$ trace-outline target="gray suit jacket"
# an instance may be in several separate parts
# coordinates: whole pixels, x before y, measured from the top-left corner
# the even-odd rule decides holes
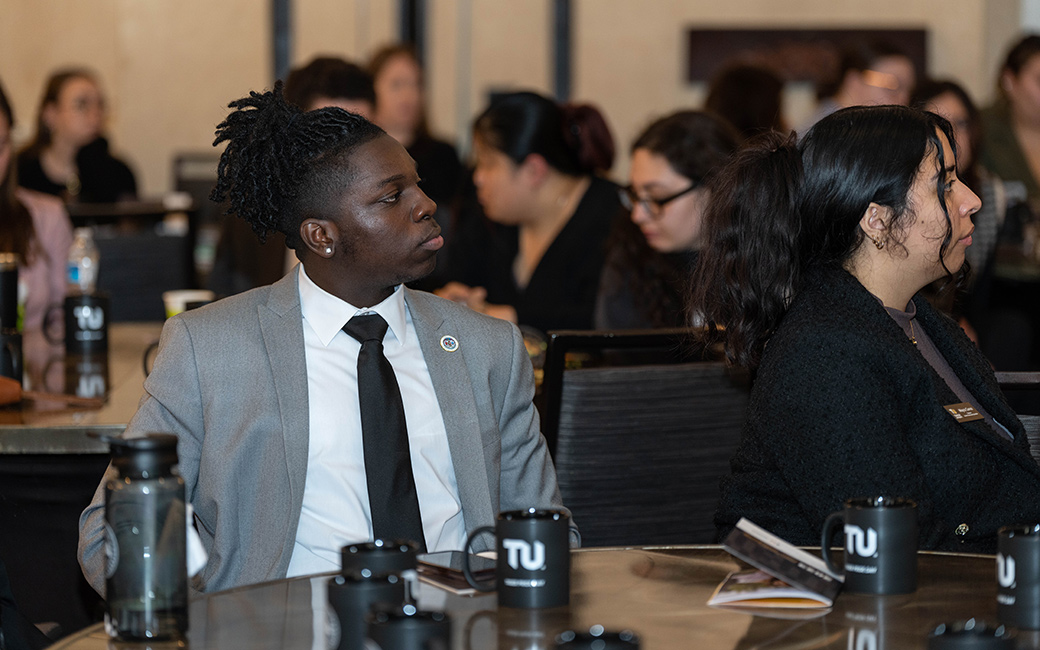
[[[309,416],[303,330],[296,272],[276,282],[170,319],[164,327],[153,372],[145,382],[145,394],[124,435],[139,436],[151,432],[172,432],[179,437],[180,470],[209,562],[193,583],[198,591],[212,591],[284,577],[293,551],[307,472]],[[442,412],[467,530],[492,524],[499,510],[562,505],[555,474],[533,405],[533,373],[518,329],[504,321],[488,318],[430,294],[403,289]],[[104,587],[104,479],[80,519],[79,559],[86,578],[102,594]],[[439,345],[443,335],[453,335],[459,343],[457,351],[447,352]]]

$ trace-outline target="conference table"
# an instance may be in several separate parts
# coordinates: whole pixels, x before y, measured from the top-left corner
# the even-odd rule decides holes
[[[564,629],[584,629],[600,624],[608,630],[632,630],[640,637],[642,650],[769,648],[836,648],[862,650],[926,648],[929,634],[939,623],[973,618],[996,621],[994,556],[920,552],[919,557],[919,587],[913,595],[877,597],[841,593],[832,609],[819,611],[767,610],[753,614],[741,609],[709,607],[705,604],[718,584],[732,571],[745,567],[717,545],[678,547],[606,548],[573,550],[570,606],[543,610],[497,609],[495,595],[460,596],[427,584],[419,586],[418,608],[446,611],[452,619],[452,649],[531,650],[554,647],[555,636]],[[188,645],[193,650],[325,649],[327,575],[280,580],[201,596],[190,603]],[[102,625],[95,625],[56,643],[52,648],[66,650],[100,650],[110,646]],[[1019,632],[1018,648],[1040,648],[1040,637],[1034,632]],[[112,646],[117,647],[179,647],[173,643]]]

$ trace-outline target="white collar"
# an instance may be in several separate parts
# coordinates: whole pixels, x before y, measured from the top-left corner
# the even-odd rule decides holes
[[[391,342],[390,333],[397,342],[404,342],[407,323],[406,306],[401,285],[396,286],[392,294],[379,304],[369,307],[356,307],[327,292],[315,284],[305,272],[304,265],[299,264],[299,291],[302,315],[314,330],[322,344],[327,347],[335,336],[350,319],[359,314],[374,312],[382,316],[389,326],[388,336],[384,339],[384,343]]]

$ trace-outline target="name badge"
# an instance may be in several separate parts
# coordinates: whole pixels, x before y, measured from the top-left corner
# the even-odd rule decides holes
[[[966,402],[943,406],[954,418],[957,422],[969,422],[983,419],[983,416],[977,411],[975,407]]]

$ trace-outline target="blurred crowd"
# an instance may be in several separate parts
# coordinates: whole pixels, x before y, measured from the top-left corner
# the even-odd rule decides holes
[[[712,78],[704,106],[661,107],[632,143],[615,143],[609,124],[609,108],[587,103],[561,104],[534,91],[497,94],[472,122],[472,155],[463,162],[454,146],[429,132],[425,111],[425,81],[419,56],[407,45],[383,46],[365,63],[322,56],[292,70],[285,82],[285,98],[307,111],[332,105],[365,116],[403,144],[418,166],[424,192],[435,201],[446,244],[434,273],[417,286],[542,335],[554,329],[629,329],[699,325],[699,316],[687,309],[690,279],[702,245],[701,219],[710,200],[709,182],[737,150],[773,132],[800,138],[818,119],[849,106],[894,104],[924,108],[949,120],[956,131],[957,173],[982,200],[968,257],[971,270],[952,287],[941,281],[928,291],[935,304],[956,317],[998,368],[1012,370],[1035,367],[1033,339],[1040,320],[1040,301],[1027,299],[1040,287],[1037,209],[1040,201],[1040,36],[1026,36],[1012,46],[996,79],[997,101],[980,110],[958,79],[929,79],[895,43],[869,42],[851,44],[842,52],[839,71],[817,89],[818,105],[808,121],[792,125],[784,114],[785,73],[756,61],[731,60]],[[105,99],[99,78],[88,69],[57,70],[44,84],[31,140],[16,151],[10,137],[15,118],[0,88],[0,247],[22,256],[25,327],[40,327],[44,306],[59,302],[71,227],[64,207],[72,203],[108,203],[137,198],[137,186],[130,166],[110,151],[105,135]],[[224,221],[209,286],[222,296],[274,282],[298,261],[277,232],[261,243],[245,222],[230,215]],[[628,179],[609,177],[619,151],[628,158]]]

